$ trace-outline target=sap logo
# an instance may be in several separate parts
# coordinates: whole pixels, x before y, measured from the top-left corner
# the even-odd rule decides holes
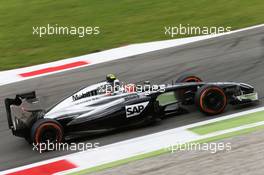
[[[126,110],[126,116],[127,118],[139,115],[146,107],[147,106],[149,102],[142,102],[144,103],[140,103],[133,105],[125,106]]]

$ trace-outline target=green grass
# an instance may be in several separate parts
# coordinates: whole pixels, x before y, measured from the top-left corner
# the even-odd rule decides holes
[[[176,100],[174,92],[166,92],[168,93],[164,93],[158,96],[157,101],[159,101],[159,103],[161,106],[171,103],[178,101]]]
[[[82,171],[71,173],[68,175],[82,175],[91,173],[105,170],[111,168],[117,167],[118,166],[127,164],[135,161],[153,157],[168,153],[171,153],[170,148],[164,148],[166,149],[162,149],[148,153],[136,156],[121,160],[116,161],[98,166],[82,170]],[[255,127],[238,131],[225,134],[209,138],[196,141],[192,142],[193,143],[206,143],[213,142],[228,138],[240,135],[254,132],[259,130],[263,130],[264,129],[264,125],[256,127]]]
[[[264,112],[262,111],[254,113],[250,114],[249,114],[234,118],[223,120],[221,121],[208,124],[192,128],[188,129],[191,131],[201,135],[212,133],[218,131],[224,130],[237,127],[244,125],[250,124],[262,121],[264,121]]]
[[[220,0],[216,1],[208,0],[191,0],[187,1],[183,0],[172,0],[168,1],[156,0],[125,0],[121,1],[111,0],[65,0],[61,1],[45,0],[40,1],[30,0],[9,0],[0,2],[0,70],[15,68],[58,60],[116,47],[133,43],[169,39],[169,37],[164,35],[164,26],[178,26],[179,24],[195,26],[230,26],[234,29],[259,24],[264,22],[264,4],[262,0]],[[74,36],[48,36],[40,38],[32,34],[32,26],[45,26],[48,24],[57,24],[60,26],[100,26],[101,35],[81,38]]]

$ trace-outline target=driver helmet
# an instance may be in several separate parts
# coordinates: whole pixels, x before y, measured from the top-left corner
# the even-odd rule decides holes
[[[110,74],[106,75],[106,78],[107,82],[113,83],[116,79],[116,76],[113,74]]]

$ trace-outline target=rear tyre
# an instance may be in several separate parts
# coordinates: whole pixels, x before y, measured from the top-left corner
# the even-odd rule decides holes
[[[32,127],[31,134],[31,138],[32,142],[38,145],[51,143],[52,144],[61,143],[63,139],[63,129],[61,125],[61,124],[54,120],[50,119],[40,119],[42,120],[38,120]]]
[[[227,98],[225,93],[222,88],[219,87],[214,85],[204,85],[206,86],[202,86],[197,92],[195,98],[195,102],[198,107],[200,110],[202,112],[208,115],[214,115],[222,113],[225,109],[227,104]]]

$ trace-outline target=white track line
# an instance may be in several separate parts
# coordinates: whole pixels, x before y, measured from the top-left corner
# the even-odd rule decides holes
[[[226,116],[219,118],[197,123],[186,126],[140,137],[104,146],[99,148],[102,151],[92,150],[67,155],[24,166],[1,172],[0,174],[5,174],[32,167],[64,159],[71,160],[75,163],[82,165],[79,169],[86,169],[88,165],[87,161],[91,161],[92,164],[98,157],[98,162],[90,165],[94,166],[99,165],[117,160],[121,158],[130,157],[162,148],[181,141],[190,141],[194,139],[196,140],[199,136],[186,130],[186,129],[231,118],[260,111],[262,111],[263,107]],[[91,65],[119,59],[149,52],[186,44],[194,42],[208,39],[231,34],[258,28],[264,26],[264,24],[256,26],[250,27],[222,34],[205,36],[202,36],[164,41],[153,42],[141,44],[137,44],[101,52],[68,59],[45,64],[24,68],[0,72],[0,85],[12,83],[25,80],[31,78],[22,78],[17,75],[26,72],[45,68],[55,66],[62,64],[70,63],[73,61],[77,61],[84,60],[91,61]],[[49,74],[41,75],[39,76],[44,76]],[[63,71],[59,71],[55,73],[62,72]],[[87,162],[84,165],[83,162]]]
[[[253,123],[245,125],[244,125],[237,127],[225,130],[215,132],[200,136],[199,140],[200,139],[202,139],[209,138],[225,134],[238,131],[242,130],[256,127],[264,125],[264,121],[260,121],[262,122]]]
[[[242,112],[225,116],[219,118],[193,124],[181,127],[160,132],[131,139],[123,141],[100,147],[95,150],[89,150],[82,152],[75,153],[32,164],[1,172],[0,175],[9,173],[40,165],[41,165],[59,160],[65,159],[77,165],[79,168],[68,171],[66,172],[75,172],[80,170],[85,169],[123,159],[165,148],[176,144],[189,142],[202,139],[224,134],[231,132],[262,125],[264,124],[264,122],[260,122],[226,130],[208,134],[206,135],[198,135],[194,133],[187,130],[189,128],[205,125],[206,124],[242,116],[248,114],[259,112],[264,110],[264,106],[259,108]]]
[[[167,148],[175,145],[182,144],[189,142],[196,141],[213,137],[229,133],[259,126],[264,125],[264,121],[254,123],[241,126],[204,135],[198,135],[194,133],[187,130],[187,128],[192,128],[194,125],[189,125],[184,128],[184,127],[177,128],[145,136],[105,146],[100,148],[96,151],[92,151],[88,154],[83,154],[74,157],[77,159],[69,159],[75,162],[79,162],[80,167],[75,169],[64,172],[58,174],[66,174],[70,172],[77,172],[89,168],[119,160],[120,160],[135,156],[152,152],[158,150]],[[221,121],[232,118],[239,117],[244,115],[254,113],[263,110],[263,108],[259,108],[261,109],[252,110],[239,113],[235,115],[230,115],[222,117],[220,120],[218,119],[217,121]],[[200,122],[195,125],[198,126],[203,126],[206,122]],[[213,119],[205,124],[217,122]]]
[[[0,72],[0,85],[3,85],[21,81],[33,78],[49,75],[70,70],[75,69],[79,69],[80,67],[84,67],[102,63],[115,60],[121,59],[129,57],[150,52],[183,45],[195,42],[213,38],[219,37],[236,33],[250,30],[255,29],[260,27],[264,27],[264,24],[263,24],[250,27],[221,34],[211,35],[200,36],[185,38],[176,39],[161,41],[152,42],[139,44],[134,44],[123,47],[108,50],[96,53],[89,54],[77,57],[62,60],[44,64],[23,68]],[[43,74],[31,77],[24,78],[19,76],[19,74],[31,71],[62,65],[71,63],[78,61],[86,61],[92,63],[90,64],[74,68]]]

